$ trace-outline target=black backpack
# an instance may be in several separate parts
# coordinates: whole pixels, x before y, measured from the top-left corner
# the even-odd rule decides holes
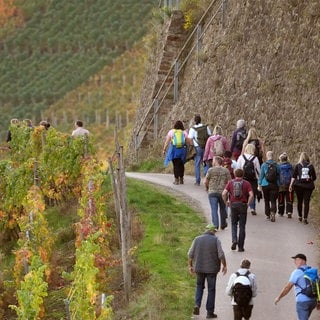
[[[255,169],[253,162],[255,158],[255,156],[250,159],[251,160],[247,159],[245,155],[243,155],[245,162],[243,166],[244,175],[243,178],[248,181],[254,181],[256,180],[256,176]]]
[[[195,139],[195,140],[202,149],[204,149],[206,145],[206,143],[209,137],[206,124],[199,127],[193,127],[193,128],[197,133],[197,139]]]
[[[266,163],[267,165],[266,175],[266,179],[269,183],[276,184],[277,182],[278,173],[277,170],[277,164],[274,162],[270,163]]]
[[[242,150],[243,143],[247,136],[247,132],[245,128],[242,128],[238,130],[236,134],[235,145],[235,146],[238,150]]]
[[[252,296],[252,292],[251,283],[250,285],[246,285],[239,283],[235,283],[232,290],[232,295],[236,304],[239,306],[246,306],[250,303]],[[240,273],[238,272],[236,272],[237,278],[240,276],[244,276],[248,278],[250,282],[250,280],[248,276],[250,273],[249,269],[244,275],[240,275]]]

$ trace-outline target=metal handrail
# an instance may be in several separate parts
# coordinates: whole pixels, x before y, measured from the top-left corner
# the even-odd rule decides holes
[[[145,113],[140,125],[138,127],[135,134],[137,144],[137,138],[141,131],[142,127],[149,127],[154,118],[155,114],[157,113],[173,84],[175,79],[171,81],[163,95],[161,101],[158,101],[158,98],[161,92],[172,72],[177,62],[182,55],[189,44],[189,43],[194,37],[198,29],[202,24],[207,15],[211,8],[215,5],[218,0],[213,0],[208,7],[189,36],[185,42],[184,46],[182,48],[179,52],[174,62],[171,66],[166,76],[158,90],[152,102]],[[218,9],[211,18],[204,29],[201,33],[199,39],[201,39],[203,35],[221,8],[223,8],[225,0],[222,0],[220,5]],[[196,43],[189,51],[187,56],[181,65],[178,69],[177,74],[181,71],[183,67],[188,60],[191,54],[196,46]],[[150,113],[151,109],[154,108],[155,101],[157,101],[157,108],[152,115],[150,120],[147,126],[145,122]],[[137,150],[140,146],[140,141],[138,146],[135,146]],[[142,141],[143,137],[139,140]]]

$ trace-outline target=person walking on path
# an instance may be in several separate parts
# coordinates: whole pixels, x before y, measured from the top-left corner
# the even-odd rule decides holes
[[[237,163],[237,168],[243,169],[244,173],[244,179],[248,181],[251,185],[252,189],[254,193],[254,197],[252,203],[250,204],[251,214],[256,216],[256,198],[260,199],[261,195],[258,190],[258,180],[260,172],[260,165],[258,157],[255,154],[255,146],[252,144],[247,144],[245,149],[245,153],[239,156]]]
[[[205,229],[205,232],[194,239],[188,252],[188,259],[189,271],[192,276],[195,272],[197,277],[195,295],[195,303],[193,311],[193,315],[199,315],[205,284],[205,280],[207,280],[208,293],[206,305],[207,314],[206,319],[217,318],[217,315],[214,313],[215,309],[216,285],[217,274],[220,270],[222,263],[222,274],[225,275],[227,271],[227,265],[225,255],[220,240],[215,236],[216,228],[213,224],[208,224]]]
[[[73,129],[72,136],[74,137],[83,136],[87,136],[89,135],[89,131],[87,129],[83,128],[83,122],[79,120],[78,119],[75,123],[75,125],[76,129],[74,131]]]
[[[294,261],[296,268],[290,275],[289,281],[284,287],[280,293],[275,299],[274,302],[276,305],[282,298],[288,294],[294,286],[295,291],[296,303],[296,309],[298,320],[308,320],[313,310],[317,305],[317,301],[316,297],[311,298],[301,292],[305,286],[304,271],[308,267],[306,263],[308,258],[303,254],[299,253],[292,257]]]
[[[195,125],[190,128],[189,131],[188,138],[192,140],[196,151],[196,154],[194,160],[195,183],[195,185],[200,186],[201,178],[201,167],[203,162],[203,158],[206,142],[209,137],[211,134],[211,132],[208,126],[201,123],[201,119],[200,115],[195,115],[194,119]],[[204,172],[205,176],[207,172],[207,166],[205,163],[203,168]]]
[[[210,168],[207,173],[204,181],[205,187],[208,192],[208,197],[211,209],[212,222],[218,230],[220,225],[222,230],[227,227],[227,213],[226,206],[222,198],[222,193],[226,184],[232,178],[228,169],[222,166],[223,162],[223,158],[216,156],[214,159],[214,166]],[[219,206],[220,218],[221,224],[219,223],[218,208]]]
[[[203,161],[206,162],[209,168],[212,167],[213,163],[214,157],[217,156],[223,157],[224,153],[226,150],[230,150],[229,144],[226,138],[222,134],[222,130],[221,126],[217,125],[216,125],[213,131],[213,135],[209,137],[206,144],[204,153],[203,157]]]
[[[302,220],[302,210],[303,212],[303,220],[304,224],[308,224],[309,205],[312,193],[315,187],[314,182],[316,179],[316,173],[314,167],[310,162],[309,156],[303,151],[300,155],[299,163],[295,166],[292,178],[290,183],[289,190],[290,192],[294,189],[297,196],[297,207],[299,219],[300,223]]]
[[[289,187],[290,185],[293,172],[293,168],[292,164],[288,160],[288,156],[284,151],[279,157],[280,177],[280,181],[278,201],[278,214],[282,217],[286,211],[288,218],[292,218],[293,206],[294,195],[293,190],[289,191]]]
[[[174,128],[169,131],[166,138],[163,149],[163,154],[166,154],[165,163],[164,161],[165,167],[171,160],[173,164],[174,181],[173,184],[177,185],[184,184],[184,173],[185,169],[184,165],[186,160],[186,145],[188,134],[184,127],[183,123],[179,120],[174,123]]]
[[[237,160],[240,155],[242,151],[243,143],[247,136],[247,131],[245,126],[246,126],[245,120],[241,119],[239,121],[238,119],[236,126],[236,130],[233,131],[231,141],[231,147],[230,149],[235,160]]]
[[[249,182],[243,179],[243,169],[236,169],[234,173],[235,173],[235,179],[228,181],[228,182],[222,194],[223,200],[225,201],[226,205],[231,207],[231,229],[232,241],[231,250],[235,250],[238,244],[238,251],[241,252],[245,251],[244,248],[246,233],[247,209],[253,200],[253,196],[254,196],[251,185]],[[238,223],[239,225],[239,235],[238,232]]]
[[[263,192],[264,201],[265,205],[265,212],[266,218],[272,222],[275,222],[275,215],[277,208],[277,202],[279,190],[280,180],[280,169],[276,162],[273,159],[273,152],[269,150],[266,154],[267,161],[262,164],[260,173],[258,181],[258,190]]]
[[[244,154],[247,146],[248,144],[252,144],[255,146],[255,150],[254,155],[258,158],[260,166],[266,159],[264,158],[266,157],[265,146],[264,141],[260,138],[259,137],[257,132],[255,128],[249,128],[247,136],[243,143],[242,150],[241,154]]]
[[[229,279],[226,291],[227,294],[232,297],[231,303],[233,307],[234,320],[242,320],[243,318],[246,320],[250,319],[252,314],[253,304],[253,297],[256,297],[257,293],[257,287],[256,276],[250,270],[251,263],[248,259],[241,260],[240,268],[234,273],[232,273]],[[235,300],[234,293],[234,288],[237,283],[239,283],[245,286],[249,286],[249,293],[251,293],[251,299],[248,298],[248,304],[246,303],[243,305],[238,304]],[[247,293],[242,292],[243,296]],[[239,295],[241,295],[241,292],[239,289]],[[245,299],[245,297],[242,298]]]

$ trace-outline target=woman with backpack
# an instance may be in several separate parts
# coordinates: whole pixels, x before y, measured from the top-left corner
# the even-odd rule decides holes
[[[184,184],[184,166],[186,159],[186,153],[187,149],[186,146],[186,142],[188,139],[188,134],[184,127],[183,123],[179,120],[174,123],[174,128],[169,131],[166,138],[163,149],[163,154],[166,154],[165,163],[165,167],[171,160],[173,164],[174,178],[175,178],[173,184],[177,185]]]
[[[309,157],[306,152],[302,152],[298,163],[295,167],[289,188],[289,192],[290,191],[294,190],[297,196],[297,206],[299,221],[302,222],[302,210],[303,212],[303,220],[304,224],[308,224],[309,205],[312,193],[315,187],[314,182],[316,179],[316,173],[314,167],[310,162]]]
[[[294,194],[292,190],[289,192],[289,187],[291,180],[293,172],[293,167],[288,160],[288,155],[284,151],[279,157],[280,177],[280,181],[278,201],[278,214],[282,217],[286,211],[288,218],[292,218]]]
[[[208,168],[209,168],[213,166],[213,161],[215,156],[223,157],[226,150],[230,150],[229,144],[226,138],[222,134],[222,130],[221,126],[217,125],[216,125],[213,131],[213,135],[209,137],[206,143],[205,149],[203,157],[203,161],[207,164]]]
[[[252,215],[256,215],[256,198],[262,198],[258,190],[258,183],[257,183],[260,172],[260,164],[258,158],[255,154],[255,146],[252,144],[247,144],[244,154],[239,157],[237,161],[237,168],[243,169],[244,173],[244,179],[250,182],[252,189],[254,193],[254,199],[250,205],[251,213]]]
[[[257,132],[255,128],[251,128],[248,130],[248,134],[245,140],[244,140],[241,154],[244,154],[246,147],[249,144],[253,144],[255,147],[255,155],[259,160],[260,166],[265,160],[265,146],[264,141],[260,138],[259,137]]]

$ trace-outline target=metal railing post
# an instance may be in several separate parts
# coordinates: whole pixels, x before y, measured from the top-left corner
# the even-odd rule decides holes
[[[158,103],[158,99],[157,97],[154,101],[154,139],[157,139],[158,135],[158,107],[159,101]]]
[[[225,17],[227,2],[227,0],[222,0],[221,11],[222,9],[222,28],[225,28]]]
[[[179,62],[177,59],[174,66],[174,102],[177,102],[178,100],[178,92],[179,78],[178,80],[179,72]]]
[[[197,45],[196,49],[197,55],[196,53],[197,57],[197,64],[199,67],[200,63],[200,58],[199,60],[200,51],[202,47],[202,26],[200,25],[198,25],[197,30]]]

